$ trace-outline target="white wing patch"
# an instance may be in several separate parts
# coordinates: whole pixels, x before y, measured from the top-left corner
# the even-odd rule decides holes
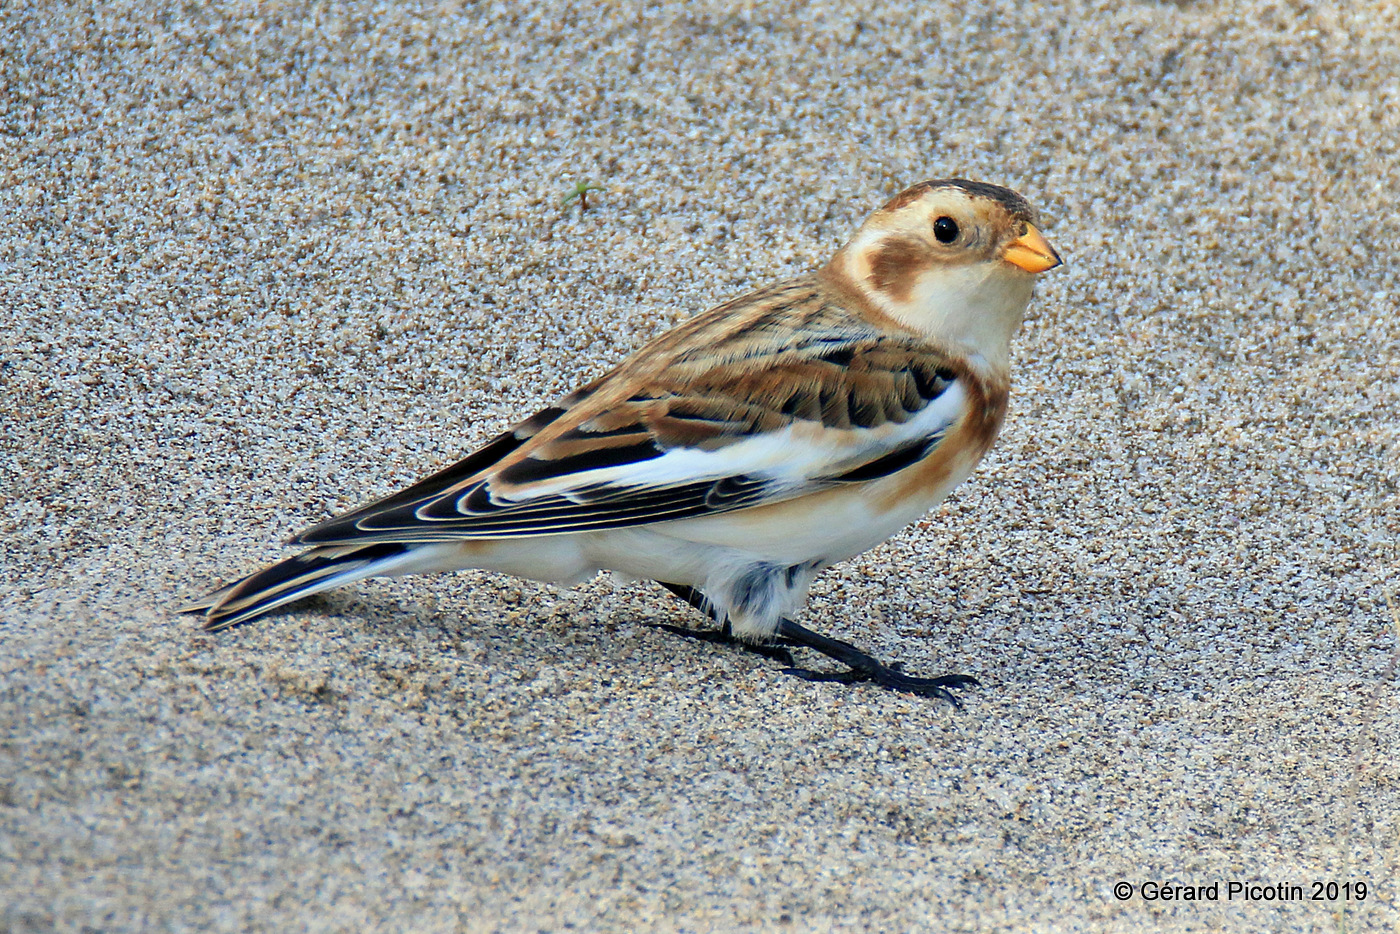
[[[680,447],[648,460],[575,472],[510,489],[504,499],[522,506],[546,497],[572,498],[571,494],[583,490],[593,493],[600,487],[624,488],[639,493],[737,477],[770,481],[775,491],[795,491],[812,481],[836,476],[917,441],[937,437],[962,417],[968,397],[961,383],[955,380],[917,415],[902,424],[890,422],[871,428],[836,429],[808,422],[796,422],[776,432],[751,437],[711,451]],[[458,502],[459,511],[465,507],[464,496]]]

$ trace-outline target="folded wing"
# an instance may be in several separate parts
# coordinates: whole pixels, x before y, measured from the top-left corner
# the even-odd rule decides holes
[[[305,544],[438,541],[575,533],[711,515],[798,497],[839,484],[867,482],[908,467],[929,454],[964,415],[968,377],[928,344],[850,325],[848,315],[824,328],[819,306],[804,315],[788,295],[786,305],[757,308],[760,319],[732,326],[717,308],[712,323],[696,319],[676,337],[507,432],[467,458],[398,494],[315,527],[293,540]],[[734,337],[714,332],[722,323]]]

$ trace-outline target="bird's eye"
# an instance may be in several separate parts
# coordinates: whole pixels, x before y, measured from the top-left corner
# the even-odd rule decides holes
[[[957,239],[959,232],[959,226],[951,217],[941,216],[936,219],[933,226],[936,239],[942,243],[950,243]]]

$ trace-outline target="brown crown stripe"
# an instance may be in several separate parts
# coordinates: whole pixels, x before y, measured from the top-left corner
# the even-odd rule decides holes
[[[950,179],[926,181],[907,188],[882,206],[880,212],[896,211],[920,199],[930,192],[942,188],[960,189],[973,197],[987,197],[997,202],[1012,218],[1034,224],[1037,218],[1036,211],[1025,198],[1013,190],[987,183],[955,178]]]

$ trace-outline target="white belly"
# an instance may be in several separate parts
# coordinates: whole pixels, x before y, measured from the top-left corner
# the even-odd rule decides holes
[[[971,468],[970,464],[938,489],[902,499],[882,510],[879,484],[837,488],[782,503],[706,517],[585,533],[460,542],[433,547],[441,563],[434,569],[479,568],[565,585],[576,584],[606,569],[630,577],[690,586],[706,594],[720,612],[728,614],[736,635],[757,640],[771,636],[780,617],[793,615],[804,601],[812,580],[821,569],[871,549],[937,505]],[[766,583],[759,589],[753,583],[761,578]]]

